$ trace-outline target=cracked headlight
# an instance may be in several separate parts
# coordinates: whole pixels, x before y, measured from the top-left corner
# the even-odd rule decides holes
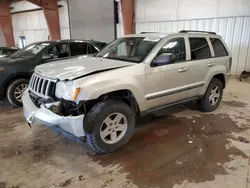
[[[55,94],[57,98],[62,98],[66,100],[74,101],[77,100],[78,96],[80,92],[80,88],[76,88],[75,83],[72,81],[59,81],[56,85],[56,87]]]

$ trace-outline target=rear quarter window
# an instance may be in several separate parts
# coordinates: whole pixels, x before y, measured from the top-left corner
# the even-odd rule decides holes
[[[75,56],[84,55],[88,54],[88,44],[85,42],[73,42],[70,44],[71,48],[71,56]]]
[[[210,38],[211,43],[213,47],[215,53],[215,57],[222,57],[227,56],[229,55],[224,45],[221,41],[220,39],[214,38]]]

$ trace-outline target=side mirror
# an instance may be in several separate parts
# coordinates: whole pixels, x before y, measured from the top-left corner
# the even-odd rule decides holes
[[[41,60],[45,61],[48,60],[53,59],[53,54],[44,54],[41,59]]]
[[[173,54],[171,53],[163,53],[161,54],[154,60],[153,61],[151,64],[152,67],[160,66],[170,64],[175,63],[175,59]]]

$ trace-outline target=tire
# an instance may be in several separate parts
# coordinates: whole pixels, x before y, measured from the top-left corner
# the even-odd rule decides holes
[[[131,109],[128,105],[121,101],[115,100],[107,100],[98,103],[89,111],[84,121],[84,128],[86,136],[86,142],[96,153],[100,154],[104,154],[111,153],[118,150],[122,148],[126,145],[133,134],[135,129],[135,116]],[[109,136],[111,141],[111,132],[104,140],[101,136],[101,132],[104,126],[107,127],[103,130],[110,127],[104,123],[108,117],[115,116],[115,118],[118,113],[124,116],[123,121],[127,123],[126,131],[121,132],[119,136],[123,136],[115,143],[105,143],[110,141],[108,140]],[[119,132],[116,132],[115,135],[119,135]],[[118,124],[122,123],[120,121]]]
[[[218,79],[217,78],[213,78],[210,83],[205,94],[201,100],[201,110],[205,112],[211,112],[217,109],[222,99],[223,93],[223,86],[222,82]],[[213,103],[211,99],[210,98],[212,90],[212,89],[216,89],[214,88],[218,87],[219,93],[219,95],[218,100],[216,99],[213,100],[217,100],[217,102],[215,104],[211,104]]]
[[[11,104],[12,105],[15,107],[20,107],[22,106],[22,102],[16,98],[15,94],[15,90],[19,87],[21,87],[25,85],[26,86],[28,86],[28,80],[26,79],[19,79],[12,81],[9,85],[7,89],[6,95],[8,100]],[[23,89],[20,93],[21,93],[22,96]]]

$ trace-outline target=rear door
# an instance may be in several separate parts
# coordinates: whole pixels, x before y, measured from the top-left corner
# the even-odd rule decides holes
[[[189,60],[190,80],[190,86],[189,95],[188,93],[189,98],[200,96],[204,85],[205,85],[205,79],[207,74],[209,70],[214,64],[214,60],[212,59],[212,55],[211,48],[209,44],[209,38],[207,37],[197,37],[193,36],[195,37],[189,37],[188,40],[189,52],[189,56],[188,60]]]

